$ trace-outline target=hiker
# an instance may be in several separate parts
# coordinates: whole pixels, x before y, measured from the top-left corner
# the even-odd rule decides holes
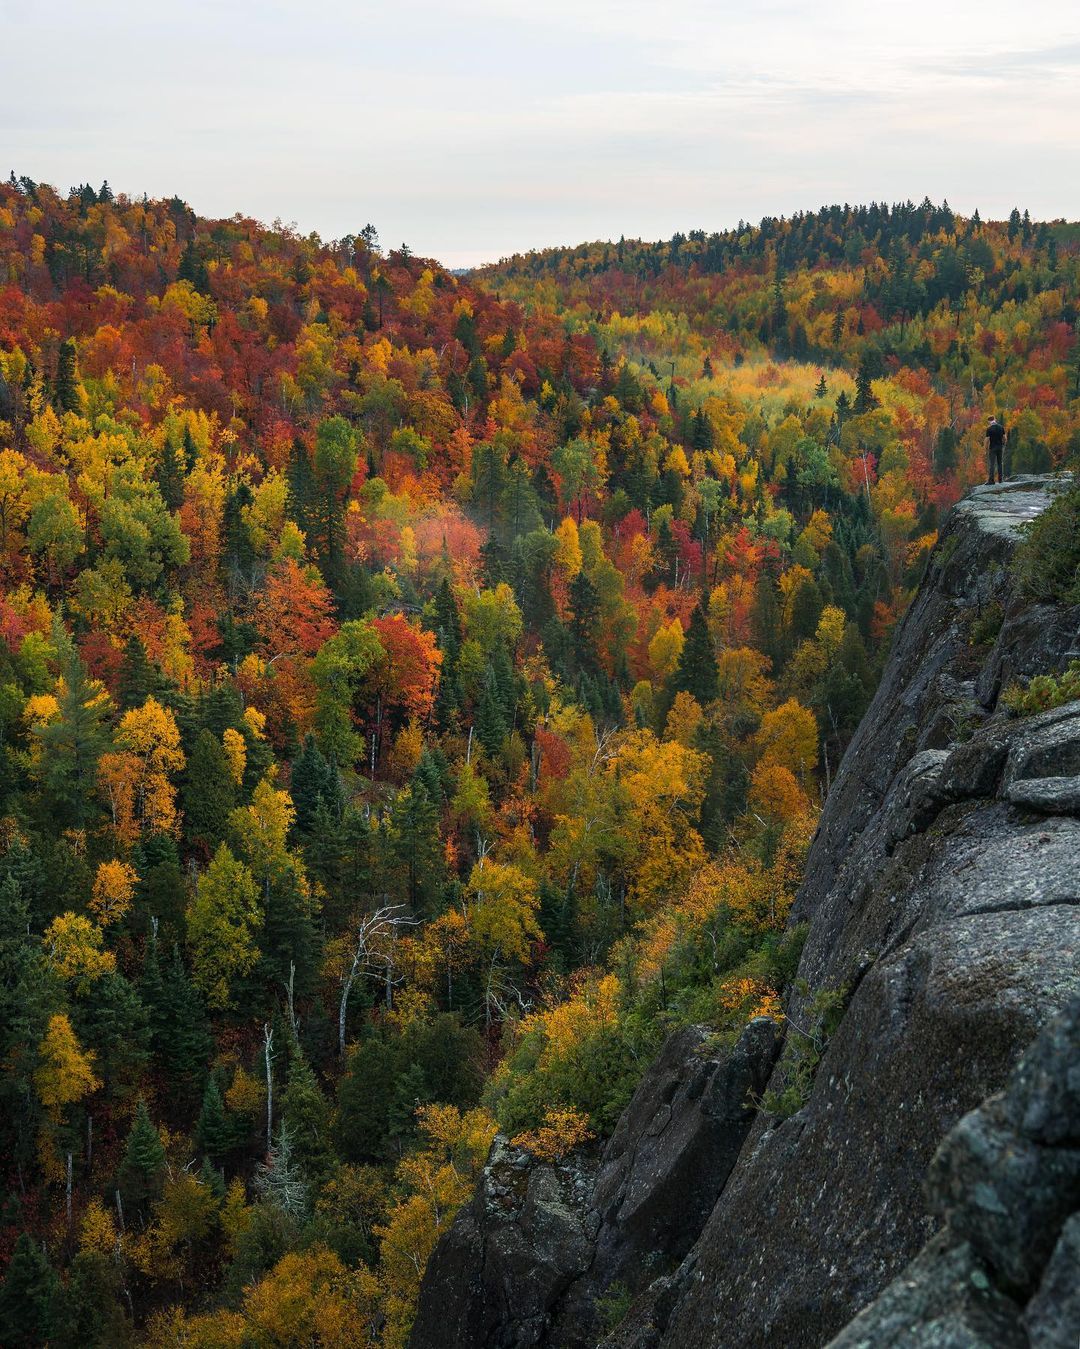
[[[986,439],[989,473],[987,484],[993,484],[995,480],[995,464],[997,473],[997,479],[999,483],[1003,482],[1003,457],[1006,438],[1006,432],[1004,426],[997,421],[996,417],[990,416],[986,431]]]

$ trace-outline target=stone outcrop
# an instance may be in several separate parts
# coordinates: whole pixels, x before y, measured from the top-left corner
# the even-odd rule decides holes
[[[594,1344],[602,1331],[595,1302],[613,1289],[635,1293],[678,1264],[701,1231],[738,1156],[754,1117],[753,1099],[766,1087],[780,1043],[774,1022],[761,1017],[750,1023],[734,1046],[715,1048],[704,1028],[691,1026],[671,1036],[645,1075],[599,1160],[579,1153],[561,1162],[538,1162],[500,1136],[487,1160],[475,1198],[459,1215],[433,1255],[423,1286],[411,1344],[452,1349],[483,1345],[520,1349],[536,1345],[582,1346]]]
[[[991,1102],[1045,1024],[1080,994],[1080,702],[1031,718],[1011,719],[998,700],[1011,679],[1057,670],[1080,652],[1080,610],[1027,606],[1012,596],[1007,565],[1020,525],[1046,507],[1056,484],[1030,479],[974,491],[950,514],[919,591],[900,625],[880,687],[845,757],[823,812],[793,916],[809,926],[799,973],[810,993],[791,997],[791,1022],[805,1025],[814,993],[843,990],[844,1011],[801,1106],[789,1119],[737,1114],[699,1155],[698,1176],[711,1209],[700,1229],[702,1203],[687,1209],[686,1230],[674,1230],[687,1168],[662,1142],[693,1136],[695,1066],[674,1043],[631,1103],[578,1211],[588,1255],[578,1253],[542,1317],[529,1320],[529,1338],[509,1338],[500,1313],[479,1324],[474,1301],[491,1308],[511,1285],[507,1274],[494,1294],[477,1271],[490,1269],[485,1223],[475,1206],[444,1246],[470,1252],[454,1270],[477,1335],[464,1345],[596,1344],[589,1303],[614,1282],[640,1293],[620,1326],[603,1343],[611,1349],[741,1348],[823,1346],[876,1298],[883,1344],[1040,1344],[1035,1328],[1069,1316],[1068,1262],[1079,1236],[1067,1210],[1057,1215],[1053,1243],[1017,1238],[1007,1260],[1002,1226],[1028,1231],[1017,1211],[1005,1223],[965,1221],[961,1199],[967,1187],[984,1196],[1013,1162],[1017,1121]],[[949,1307],[938,1338],[902,1340],[895,1279],[914,1261],[902,1280],[923,1291],[927,1319]],[[441,1246],[425,1282],[421,1309],[452,1298]],[[974,621],[1001,617],[997,639],[982,648],[971,642]],[[772,1087],[785,1087],[795,1048],[788,1043],[773,1068]],[[420,1319],[414,1347],[459,1343],[431,1337]],[[1028,1178],[1041,1152],[1014,1162]],[[619,1138],[634,1160],[623,1163],[611,1152]],[[1080,1073],[1080,1049],[1073,1039],[1069,1072]],[[930,1196],[922,1185],[936,1153]],[[993,1253],[978,1244],[994,1229]]]
[[[1037,1345],[1045,1349],[1072,1349],[1080,1339],[1080,1056],[1080,1003],[1078,999],[1043,1031],[1012,1074],[1006,1089],[966,1116],[946,1138],[934,1157],[927,1179],[928,1206],[945,1225],[901,1275],[831,1343],[830,1349],[885,1349],[907,1345],[984,1347]]]

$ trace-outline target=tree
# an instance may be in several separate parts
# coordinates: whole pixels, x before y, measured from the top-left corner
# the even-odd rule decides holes
[[[207,1081],[197,1122],[195,1136],[198,1146],[213,1163],[219,1163],[231,1150],[235,1141],[234,1129],[228,1117],[217,1081],[212,1075]]]
[[[184,833],[190,842],[212,853],[223,840],[229,814],[235,804],[236,784],[228,753],[223,742],[204,726],[197,736],[188,761],[182,792],[184,811]]]
[[[151,1121],[144,1099],[140,1098],[126,1142],[117,1178],[120,1191],[130,1219],[138,1213],[148,1217],[150,1204],[161,1195],[166,1173],[166,1154],[158,1131]]]
[[[85,665],[71,652],[63,664],[63,689],[58,700],[57,717],[33,729],[42,746],[33,770],[41,785],[48,810],[57,827],[86,828],[96,812],[96,778],[98,763],[108,744],[106,718],[109,708],[108,696],[102,684],[89,678]]]
[[[874,393],[872,388],[873,366],[869,358],[864,356],[860,362],[856,378],[856,395],[853,408],[856,415],[863,415],[879,406],[879,401]]]
[[[322,578],[314,567],[304,567],[293,558],[287,557],[275,563],[268,571],[265,590],[256,608],[254,621],[271,662],[288,657],[312,657],[335,632],[332,599]]]
[[[200,877],[187,915],[189,943],[192,951],[194,982],[205,994],[210,1008],[223,1009],[233,1005],[236,980],[254,967],[259,957],[255,937],[263,922],[263,912],[259,902],[259,892],[250,870],[222,842],[206,871]]]
[[[344,806],[344,799],[338,772],[328,761],[317,746],[313,734],[305,737],[300,753],[293,762],[290,778],[290,789],[295,812],[295,828],[298,833],[306,835],[312,832],[320,806],[326,809],[334,819],[340,819]]]
[[[92,912],[103,927],[119,920],[130,910],[139,875],[130,864],[113,858],[99,864],[94,883],[90,906]]]
[[[344,536],[342,524],[342,501],[357,471],[360,441],[357,433],[342,416],[333,416],[319,423],[316,432],[313,462],[315,489],[317,494],[318,544],[323,573],[331,586],[340,581]]]
[[[152,1049],[156,1060],[161,1065],[172,1096],[183,1103],[189,1101],[193,1092],[198,1099],[212,1046],[203,999],[187,974],[178,946],[174,945],[171,957],[163,972],[159,965],[156,935],[151,935],[140,989],[149,1013]]]
[[[34,1349],[49,1342],[54,1330],[54,1317],[59,1289],[59,1284],[45,1251],[24,1231],[17,1240],[0,1289],[0,1343],[13,1349]]]
[[[818,728],[813,713],[794,699],[789,699],[777,708],[764,714],[754,741],[763,761],[785,767],[800,781],[805,782],[816,765],[818,756]]]
[[[94,1072],[94,1055],[81,1049],[68,1016],[62,1012],[50,1016],[47,1030],[39,1048],[39,1061],[34,1077],[39,1097],[46,1112],[55,1123],[60,1123],[65,1107],[81,1100],[100,1088],[101,1082]]]
[[[703,606],[699,603],[693,611],[683,647],[679,655],[677,666],[668,686],[669,695],[673,697],[678,692],[687,692],[704,707],[718,697],[718,668]]]
[[[69,338],[61,343],[59,350],[54,401],[57,410],[61,413],[67,412],[78,413],[82,411],[83,395],[78,373],[76,344],[73,339]]]

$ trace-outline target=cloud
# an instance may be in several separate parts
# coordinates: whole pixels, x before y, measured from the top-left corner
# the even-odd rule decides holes
[[[547,243],[634,233],[656,238],[693,226],[712,228],[837,200],[945,196],[958,208],[1006,212],[1016,201],[1043,215],[1080,215],[1080,172],[1073,140],[1080,117],[1080,21],[1063,0],[910,0],[905,6],[868,6],[855,0],[764,0],[668,0],[547,0],[543,8],[490,0],[262,0],[190,0],[184,8],[122,0],[54,0],[47,10],[7,1],[0,65],[0,139],[15,170],[66,186],[107,176],[117,189],[180,194],[205,213],[290,219],[331,238],[374,219],[384,238],[457,263]]]

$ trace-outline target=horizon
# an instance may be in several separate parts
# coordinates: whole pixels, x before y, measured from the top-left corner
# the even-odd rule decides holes
[[[920,0],[900,13],[864,11],[847,0],[815,6],[776,0],[749,14],[697,0],[679,0],[662,17],[641,0],[596,0],[586,8],[555,0],[539,15],[508,12],[491,0],[458,0],[450,10],[417,0],[397,9],[277,0],[252,19],[243,3],[198,0],[183,14],[110,0],[90,11],[64,0],[43,15],[3,2],[10,39],[1,63],[0,127],[11,167],[57,186],[108,179],[116,191],[183,198],[201,215],[295,222],[299,231],[335,239],[373,221],[387,249],[403,243],[451,268],[474,267],[517,252],[621,236],[653,239],[811,209],[806,203],[947,199],[958,213],[1004,219],[1015,205],[1041,220],[1080,217],[1080,160],[1071,134],[1080,120],[1080,19],[1059,0],[1034,0],[1021,11],[1005,0],[937,7]],[[27,53],[48,52],[48,59],[15,61]]]

